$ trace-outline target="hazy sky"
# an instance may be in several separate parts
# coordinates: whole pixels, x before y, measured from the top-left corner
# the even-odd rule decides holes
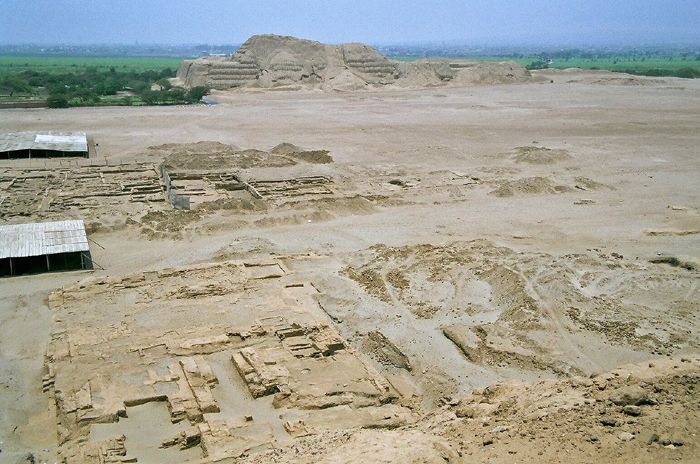
[[[483,44],[574,44],[579,43],[616,44],[692,42],[700,45],[700,0],[382,0],[314,0],[294,1],[272,0],[190,0],[186,2],[167,0],[0,0],[0,44],[29,43],[56,44],[135,43],[148,44],[241,43],[253,34],[272,33],[307,38],[329,43],[356,41],[379,44],[455,41]]]

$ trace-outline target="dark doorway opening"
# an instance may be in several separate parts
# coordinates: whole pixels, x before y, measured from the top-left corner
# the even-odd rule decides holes
[[[10,258],[3,258],[5,259],[0,259],[0,276],[8,276],[12,274],[12,270],[10,260]]]
[[[17,159],[40,158],[52,158],[75,157],[88,157],[88,152],[68,151],[44,150],[34,149],[36,150],[29,150],[25,149],[23,150],[17,150],[4,152],[0,153],[0,159]]]
[[[60,253],[52,255],[49,255],[49,271],[61,271],[83,269],[80,253]]]
[[[17,258],[12,258],[12,262],[14,269],[13,275],[35,274],[37,273],[48,272],[47,256],[36,256]]]
[[[72,271],[85,269],[90,270],[94,268],[91,256],[89,251],[83,252],[72,252],[28,257],[8,258],[0,259],[0,277],[13,276],[51,272]]]

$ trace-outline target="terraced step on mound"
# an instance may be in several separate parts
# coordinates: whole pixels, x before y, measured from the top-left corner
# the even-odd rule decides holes
[[[323,90],[353,90],[391,85],[399,87],[419,87],[441,85],[471,85],[477,83],[510,83],[529,82],[535,80],[528,71],[515,63],[450,62],[443,60],[420,60],[409,63],[390,60],[369,46],[361,43],[349,43],[338,45],[327,45],[314,41],[274,35],[256,35],[247,40],[230,58],[216,57],[205,57],[194,60],[184,60],[179,67],[177,76],[183,85],[190,87],[203,85],[220,90],[243,87],[266,88],[319,88]]]

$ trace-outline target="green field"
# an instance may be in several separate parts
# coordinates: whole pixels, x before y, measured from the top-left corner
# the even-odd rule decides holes
[[[176,70],[183,58],[173,57],[103,57],[5,56],[0,55],[0,77],[28,70],[53,73],[82,72],[90,68],[106,71],[113,67],[119,72],[127,72],[131,71],[140,72],[151,70],[159,71],[168,68]],[[587,58],[555,59],[550,68],[563,69],[567,68],[600,69],[614,71],[626,71],[631,70],[641,74],[653,69],[674,70],[688,67],[700,70],[700,61],[693,59],[683,60],[679,57],[667,58],[640,58],[634,59],[627,57],[611,58]],[[495,56],[456,56],[451,59],[471,59],[487,61],[507,61],[511,59]],[[536,57],[513,59],[525,67],[538,59]],[[393,56],[392,60],[411,61],[416,57]]]
[[[113,67],[118,72],[141,72],[149,70],[159,71],[168,68],[176,70],[182,59],[177,57],[96,57],[14,56],[6,56],[0,55],[0,77],[29,70],[59,74],[72,72],[79,73],[91,68],[101,71],[106,71]]]
[[[563,69],[569,68],[596,69],[615,71],[635,70],[641,72],[649,71],[653,69],[674,70],[689,67],[700,70],[700,61],[692,60],[681,60],[679,57],[669,61],[669,58],[647,58],[643,60],[639,58],[635,60],[630,58],[596,58],[592,59],[584,58],[572,58],[567,60],[563,59],[555,59],[553,63],[549,65],[550,68]],[[464,59],[471,59],[489,61],[514,61],[524,66],[530,65],[533,61],[537,61],[537,58],[525,58],[513,59],[494,57],[481,57],[464,57]]]
[[[672,72],[685,68],[691,68],[700,71],[700,60],[692,59],[683,60],[679,57],[667,58],[635,58],[623,57],[617,58],[612,57],[608,58],[584,58],[556,59],[548,67],[559,69],[573,68],[590,69],[597,69],[621,72],[631,72],[635,74],[645,74],[653,70],[659,70]],[[485,61],[514,61],[523,66],[528,66],[539,59],[535,57],[513,59],[495,56],[461,56],[449,57],[453,59],[463,59]],[[402,61],[412,61],[418,59],[415,57],[393,56],[390,58]]]
[[[671,60],[667,58],[648,58],[643,61],[639,58],[635,60],[628,58],[617,58],[591,59],[574,58],[567,60],[555,60],[551,67],[560,69],[571,68],[576,68],[591,69],[595,68],[616,71],[622,71],[630,69],[641,71],[648,71],[652,69],[674,70],[689,67],[700,70],[700,61],[692,60],[682,60],[678,58]]]

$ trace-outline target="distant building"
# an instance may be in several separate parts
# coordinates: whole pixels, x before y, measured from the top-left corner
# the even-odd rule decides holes
[[[87,158],[89,154],[87,137],[85,133],[65,132],[18,132],[16,133],[0,134],[0,159],[38,158],[71,157],[83,157]]]
[[[94,269],[83,221],[79,220],[69,220],[67,221],[0,226],[0,277],[51,272],[87,269]]]

